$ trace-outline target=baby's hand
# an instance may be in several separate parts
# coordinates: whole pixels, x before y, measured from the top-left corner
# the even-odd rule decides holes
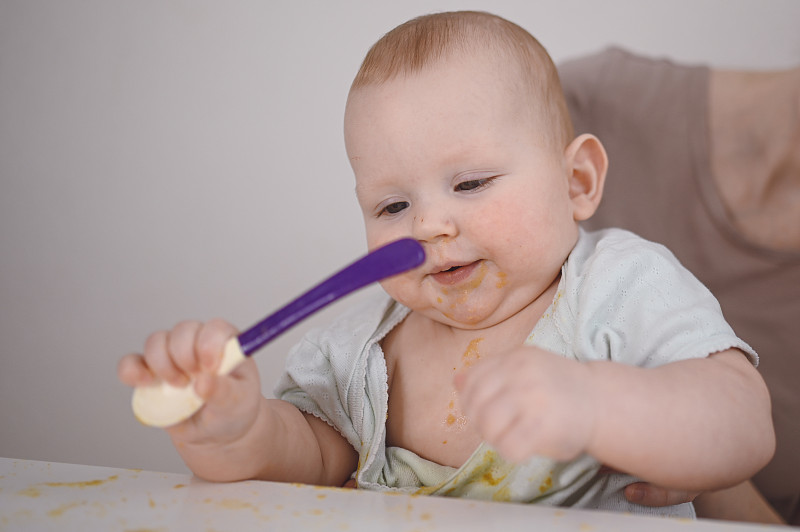
[[[588,366],[535,347],[523,346],[507,354],[484,360],[456,376],[456,387],[459,393],[459,401],[467,418],[478,430],[484,440],[496,448],[503,456],[512,461],[521,462],[535,455],[543,455],[558,460],[569,460],[586,451],[590,443],[595,420],[596,395],[593,391],[591,375]]]
[[[218,376],[216,372],[222,358],[225,343],[236,334],[236,328],[221,320],[214,320],[204,324],[192,321],[182,322],[169,331],[160,331],[153,334],[146,340],[144,354],[131,354],[122,358],[118,367],[118,377],[123,383],[133,387],[147,385],[163,380],[177,387],[189,385],[192,381],[197,394],[205,400],[205,406],[189,419],[166,429],[174,439],[183,443],[220,443],[232,441],[245,433],[255,420],[261,395],[258,373],[254,361],[247,359],[226,376]]]

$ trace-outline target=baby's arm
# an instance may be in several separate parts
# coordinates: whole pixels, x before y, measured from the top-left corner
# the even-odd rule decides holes
[[[737,350],[727,350],[702,359],[680,361],[652,369],[643,369],[611,363],[589,363],[596,380],[598,397],[603,399],[592,440],[586,451],[612,467],[622,469],[663,486],[700,490],[728,487],[749,478],[765,465],[773,455],[775,443],[769,394],[762,378],[745,356]]]
[[[748,478],[766,464],[774,452],[774,435],[771,420],[769,395],[762,378],[743,354],[737,350],[727,350],[702,359],[684,360],[649,369],[605,361],[581,363],[532,347],[521,347],[513,352],[487,360],[457,377],[457,384],[465,413],[479,428],[483,437],[509,459],[521,461],[537,453],[565,461],[585,452],[612,468],[628,473],[660,486],[697,491],[728,487]]]
[[[170,331],[155,333],[148,338],[143,355],[128,355],[120,361],[118,372],[120,380],[130,386],[146,385],[160,378],[178,386],[184,386],[193,376],[196,393],[206,400],[205,406],[189,419],[166,429],[179,453],[189,468],[200,477],[217,481],[243,480],[252,478],[342,486],[357,465],[357,454],[350,444],[333,428],[312,416],[303,414],[294,406],[283,401],[266,399],[261,394],[257,369],[254,362],[248,359],[226,376],[216,376],[216,369],[222,357],[225,342],[237,333],[234,327],[220,320],[215,320],[204,325],[197,322],[183,322]]]

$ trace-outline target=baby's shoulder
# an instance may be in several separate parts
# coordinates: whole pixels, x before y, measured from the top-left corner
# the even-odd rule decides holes
[[[580,237],[564,268],[564,294],[573,307],[584,309],[592,305],[619,310],[620,306],[626,302],[664,300],[668,299],[682,300],[687,297],[705,299],[710,295],[704,285],[663,245],[653,242],[621,229],[605,229],[593,232],[582,232]]]
[[[565,266],[568,276],[578,279],[602,276],[620,277],[635,276],[689,274],[669,249],[658,243],[647,240],[629,231],[615,228],[590,232],[581,230],[579,240],[570,255]]]

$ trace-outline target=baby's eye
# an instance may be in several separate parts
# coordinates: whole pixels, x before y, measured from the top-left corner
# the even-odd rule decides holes
[[[386,214],[396,214],[407,208],[409,205],[409,203],[405,201],[401,201],[399,202],[395,202],[390,204],[386,206],[380,211],[379,215]]]
[[[464,181],[459,183],[455,186],[455,191],[470,191],[477,190],[483,188],[487,186],[492,183],[493,178],[484,178]]]

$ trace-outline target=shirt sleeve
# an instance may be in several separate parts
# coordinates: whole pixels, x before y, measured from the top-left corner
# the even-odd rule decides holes
[[[574,254],[575,264],[568,264],[567,275],[573,277],[572,305],[577,329],[574,338],[574,353],[586,360],[604,359],[642,367],[653,367],[680,360],[705,357],[711,354],[732,348],[741,349],[755,366],[759,357],[749,345],[737,337],[724,318],[717,300],[705,286],[683,267],[665,247],[620,230],[606,230],[586,236]]]
[[[407,310],[395,304],[386,294],[381,293],[374,297],[370,297],[345,312],[328,327],[311,331],[290,351],[283,373],[274,390],[275,396],[296,406],[299,410],[313,415],[331,425],[358,450],[380,430],[385,420],[388,399],[386,366],[378,343],[382,336],[404,318]]]
[[[349,385],[345,373],[335,367],[330,355],[335,351],[321,331],[313,331],[308,334],[290,351],[284,372],[277,384],[274,391],[275,396],[294,405],[301,411],[312,415],[326,422],[337,430],[356,448],[360,440],[346,396]]]

